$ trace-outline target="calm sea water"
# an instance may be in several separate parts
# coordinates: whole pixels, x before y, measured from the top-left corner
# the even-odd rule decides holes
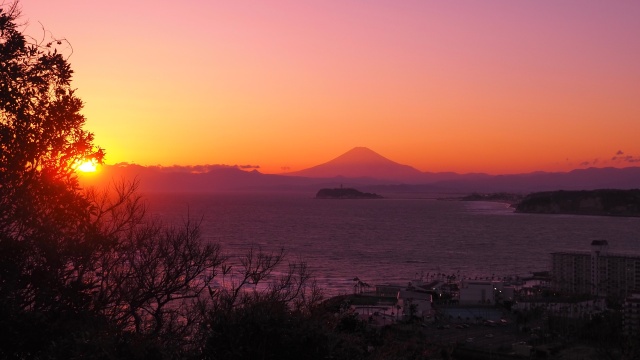
[[[179,223],[188,217],[202,221],[203,241],[219,242],[228,255],[238,255],[253,246],[268,251],[284,248],[292,261],[305,260],[313,270],[317,279],[330,295],[352,292],[355,276],[370,284],[393,283],[403,284],[419,276],[429,277],[437,273],[477,277],[526,275],[533,271],[550,270],[550,252],[564,250],[588,250],[592,239],[607,239],[613,252],[640,252],[640,218],[624,218],[560,215],[517,214],[503,203],[444,201],[432,199],[325,200],[314,199],[312,194],[284,193],[225,193],[221,194],[150,194],[146,196],[152,214],[170,223]]]

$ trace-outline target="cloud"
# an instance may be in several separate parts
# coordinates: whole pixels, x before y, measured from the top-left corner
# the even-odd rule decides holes
[[[621,155],[625,154],[621,151],[618,151],[615,156],[612,157],[611,160],[614,161],[619,164],[622,163],[640,163],[640,156],[629,155],[621,156]]]
[[[584,161],[579,164],[579,166],[587,167],[588,166],[596,166],[600,160],[597,158],[590,161]]]
[[[288,166],[282,166],[281,169],[283,171],[289,171],[291,168]]]
[[[594,166],[598,164],[601,166],[605,166],[605,164],[612,164],[606,166],[622,166],[625,164],[635,164],[633,165],[640,163],[640,156],[630,155],[623,155],[625,154],[622,150],[618,150],[611,158],[600,160],[596,158],[596,159],[580,162],[579,166],[583,167]]]
[[[159,165],[145,166],[141,166],[141,167],[158,171],[162,172],[185,173],[206,173],[213,170],[218,169],[226,169],[233,168],[238,169],[255,168],[259,168],[259,166],[249,165],[237,166],[239,165],[213,164],[205,164],[203,165],[181,165],[163,166]],[[131,164],[121,163],[117,166],[126,167],[137,166]]]
[[[206,173],[218,169],[237,169],[241,170],[252,169],[259,169],[260,165],[237,165],[215,164],[191,165],[174,165],[170,166],[154,165],[146,166],[122,162],[121,163],[115,164],[114,167],[123,168],[131,168],[136,167],[163,172],[184,173]]]
[[[640,162],[640,158],[638,157],[636,157],[629,155],[626,156],[621,159],[625,162],[630,163],[635,163]]]

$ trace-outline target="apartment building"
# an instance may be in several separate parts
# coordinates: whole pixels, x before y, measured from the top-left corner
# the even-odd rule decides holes
[[[625,300],[623,311],[623,333],[628,336],[632,336],[636,337],[640,336],[640,293],[636,292],[629,295]]]
[[[591,251],[585,252],[558,252],[552,253],[552,289],[568,294],[588,294],[596,296],[613,296],[625,298],[634,291],[640,291],[640,255],[620,254],[609,253],[608,242],[604,240],[594,240],[591,244]]]

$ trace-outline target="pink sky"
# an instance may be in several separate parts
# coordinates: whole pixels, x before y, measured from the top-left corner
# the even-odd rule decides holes
[[[264,173],[299,170],[331,159],[356,146],[366,146],[393,160],[427,171],[510,173],[540,170],[557,171],[589,166],[633,166],[640,157],[640,1],[632,1],[328,1],[150,1],[22,0],[23,20],[30,22],[25,32],[41,38],[41,24],[55,36],[67,38],[74,48],[70,61],[75,72],[74,85],[86,104],[87,128],[96,134],[96,142],[107,150],[107,163],[130,162],[146,165],[244,164],[259,165]]]

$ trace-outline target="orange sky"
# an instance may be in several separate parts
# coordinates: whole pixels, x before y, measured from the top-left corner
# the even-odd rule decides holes
[[[84,102],[88,129],[96,134],[96,143],[107,150],[107,163],[130,162],[143,165],[258,164],[264,174],[298,170],[325,162],[356,146],[365,146],[393,160],[426,171],[513,173],[541,170],[562,171],[588,166],[640,166],[640,103],[640,1],[437,1],[421,0],[393,1],[364,0],[316,1],[150,1],[22,0],[23,20],[28,20],[27,34],[42,38],[41,24],[55,36],[68,38],[74,48],[70,61],[75,72],[74,85]]]

